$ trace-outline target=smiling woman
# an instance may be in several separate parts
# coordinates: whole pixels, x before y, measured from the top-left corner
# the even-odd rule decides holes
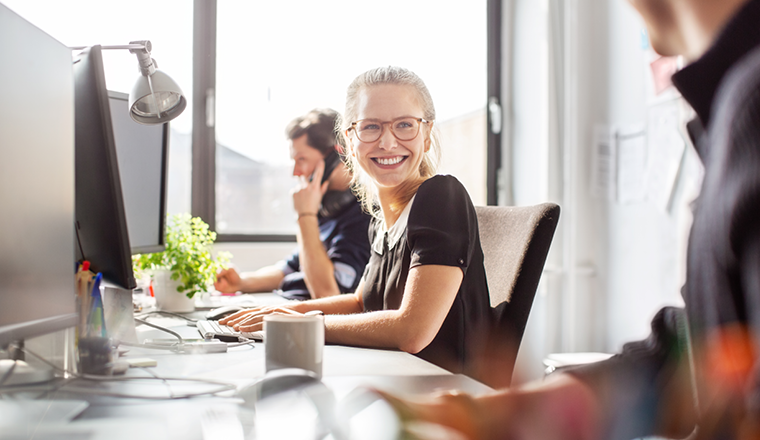
[[[264,316],[275,313],[305,313],[316,310],[325,312],[326,342],[375,347],[396,348],[412,353],[454,372],[476,372],[485,332],[489,330],[491,313],[476,215],[468,193],[455,177],[435,174],[439,147],[434,127],[435,109],[428,89],[417,75],[404,68],[386,67],[368,71],[356,78],[348,88],[346,109],[341,127],[348,149],[348,163],[354,174],[353,186],[363,197],[363,202],[376,218],[369,231],[373,251],[360,283],[353,295],[342,295],[274,308],[260,308],[242,311],[220,321],[244,331],[260,331]]]

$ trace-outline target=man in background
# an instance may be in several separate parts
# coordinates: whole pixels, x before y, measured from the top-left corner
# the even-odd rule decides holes
[[[644,17],[653,48],[663,56],[682,55],[688,65],[672,77],[673,83],[698,115],[687,127],[706,170],[699,197],[696,203],[687,256],[687,278],[683,290],[685,309],[667,307],[659,311],[652,322],[652,331],[647,340],[626,344],[621,353],[605,361],[551,374],[543,382],[476,397],[454,393],[414,402],[386,396],[405,418],[419,419],[455,428],[467,438],[574,439],[628,439],[656,435],[672,438],[709,439],[760,439],[760,0],[628,0]]]
[[[316,109],[291,121],[285,130],[289,140],[291,157],[294,162],[293,173],[300,181],[292,194],[298,227],[297,236],[298,247],[290,257],[270,266],[261,268],[245,276],[241,276],[234,268],[221,271],[217,276],[215,287],[220,292],[270,292],[280,288],[282,296],[300,300],[331,296],[354,291],[359,282],[369,257],[368,231],[370,216],[362,211],[361,205],[349,188],[351,176],[340,158],[343,148],[335,131],[338,113],[330,109]]]

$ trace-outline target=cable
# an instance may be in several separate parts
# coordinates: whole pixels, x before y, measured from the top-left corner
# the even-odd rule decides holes
[[[63,384],[52,385],[48,384],[36,386],[16,387],[0,387],[0,394],[15,393],[29,391],[43,391],[48,392],[62,390],[74,393],[105,396],[110,397],[129,398],[151,400],[169,400],[182,399],[205,395],[215,395],[222,392],[235,390],[237,386],[231,383],[206,379],[201,379],[178,377],[161,377],[148,370],[142,369],[153,377],[145,377],[123,376],[119,377],[109,376],[99,376],[75,373],[59,367],[31,350],[19,347],[20,350],[33,356],[57,370],[61,371],[72,376],[72,379],[64,379]],[[75,387],[68,385],[78,380],[83,380],[97,382],[118,382],[148,380],[159,380],[169,386],[169,381],[182,381],[218,386],[212,390],[174,394],[169,387],[169,396],[150,396],[113,392],[99,389]]]
[[[179,339],[180,344],[184,343],[184,341],[180,334],[169,329],[155,324],[150,323],[147,321],[138,318],[134,318],[135,321],[148,326],[165,332],[171,334]]]
[[[243,341],[236,343],[229,343],[227,344],[228,348],[232,348],[249,345],[250,346],[254,348],[256,347],[252,344],[254,344],[257,342],[254,340],[245,340],[247,341]]]
[[[199,319],[192,318],[176,313],[164,311],[150,311],[136,316],[136,318],[140,318],[145,317],[149,315],[156,314],[171,316],[181,318],[191,322],[197,322],[198,320]]]
[[[136,344],[122,341],[121,340],[120,345],[139,348],[144,348],[160,350],[165,350],[174,352],[178,352],[177,348],[178,349],[181,345],[180,341],[170,345],[151,344],[143,343]]]

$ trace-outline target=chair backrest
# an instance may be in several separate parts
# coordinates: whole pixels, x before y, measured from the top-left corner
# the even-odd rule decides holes
[[[507,358],[499,360],[507,370],[507,382],[510,381],[520,342],[522,338],[538,285],[559,218],[560,207],[553,203],[544,203],[532,206],[514,207],[477,206],[476,211],[491,303],[495,317],[495,333],[509,348]]]

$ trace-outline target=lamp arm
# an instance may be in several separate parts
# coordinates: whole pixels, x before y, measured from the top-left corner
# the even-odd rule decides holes
[[[137,41],[132,41],[127,45],[100,46],[102,50],[128,50],[137,56],[140,69],[143,76],[151,76],[156,70],[155,62],[151,57],[152,43],[148,40],[139,40]],[[73,50],[82,50],[88,47],[86,46],[77,46],[69,48]]]
[[[132,51],[135,50],[146,49],[146,47],[150,47],[150,43],[151,42],[147,41],[148,45],[142,44],[143,42],[134,42],[127,45],[119,45],[105,46],[101,46],[101,49],[106,50],[111,50],[115,49],[128,50]],[[90,46],[72,46],[68,49],[75,50],[81,50],[85,49]],[[134,45],[133,43],[138,43]]]

